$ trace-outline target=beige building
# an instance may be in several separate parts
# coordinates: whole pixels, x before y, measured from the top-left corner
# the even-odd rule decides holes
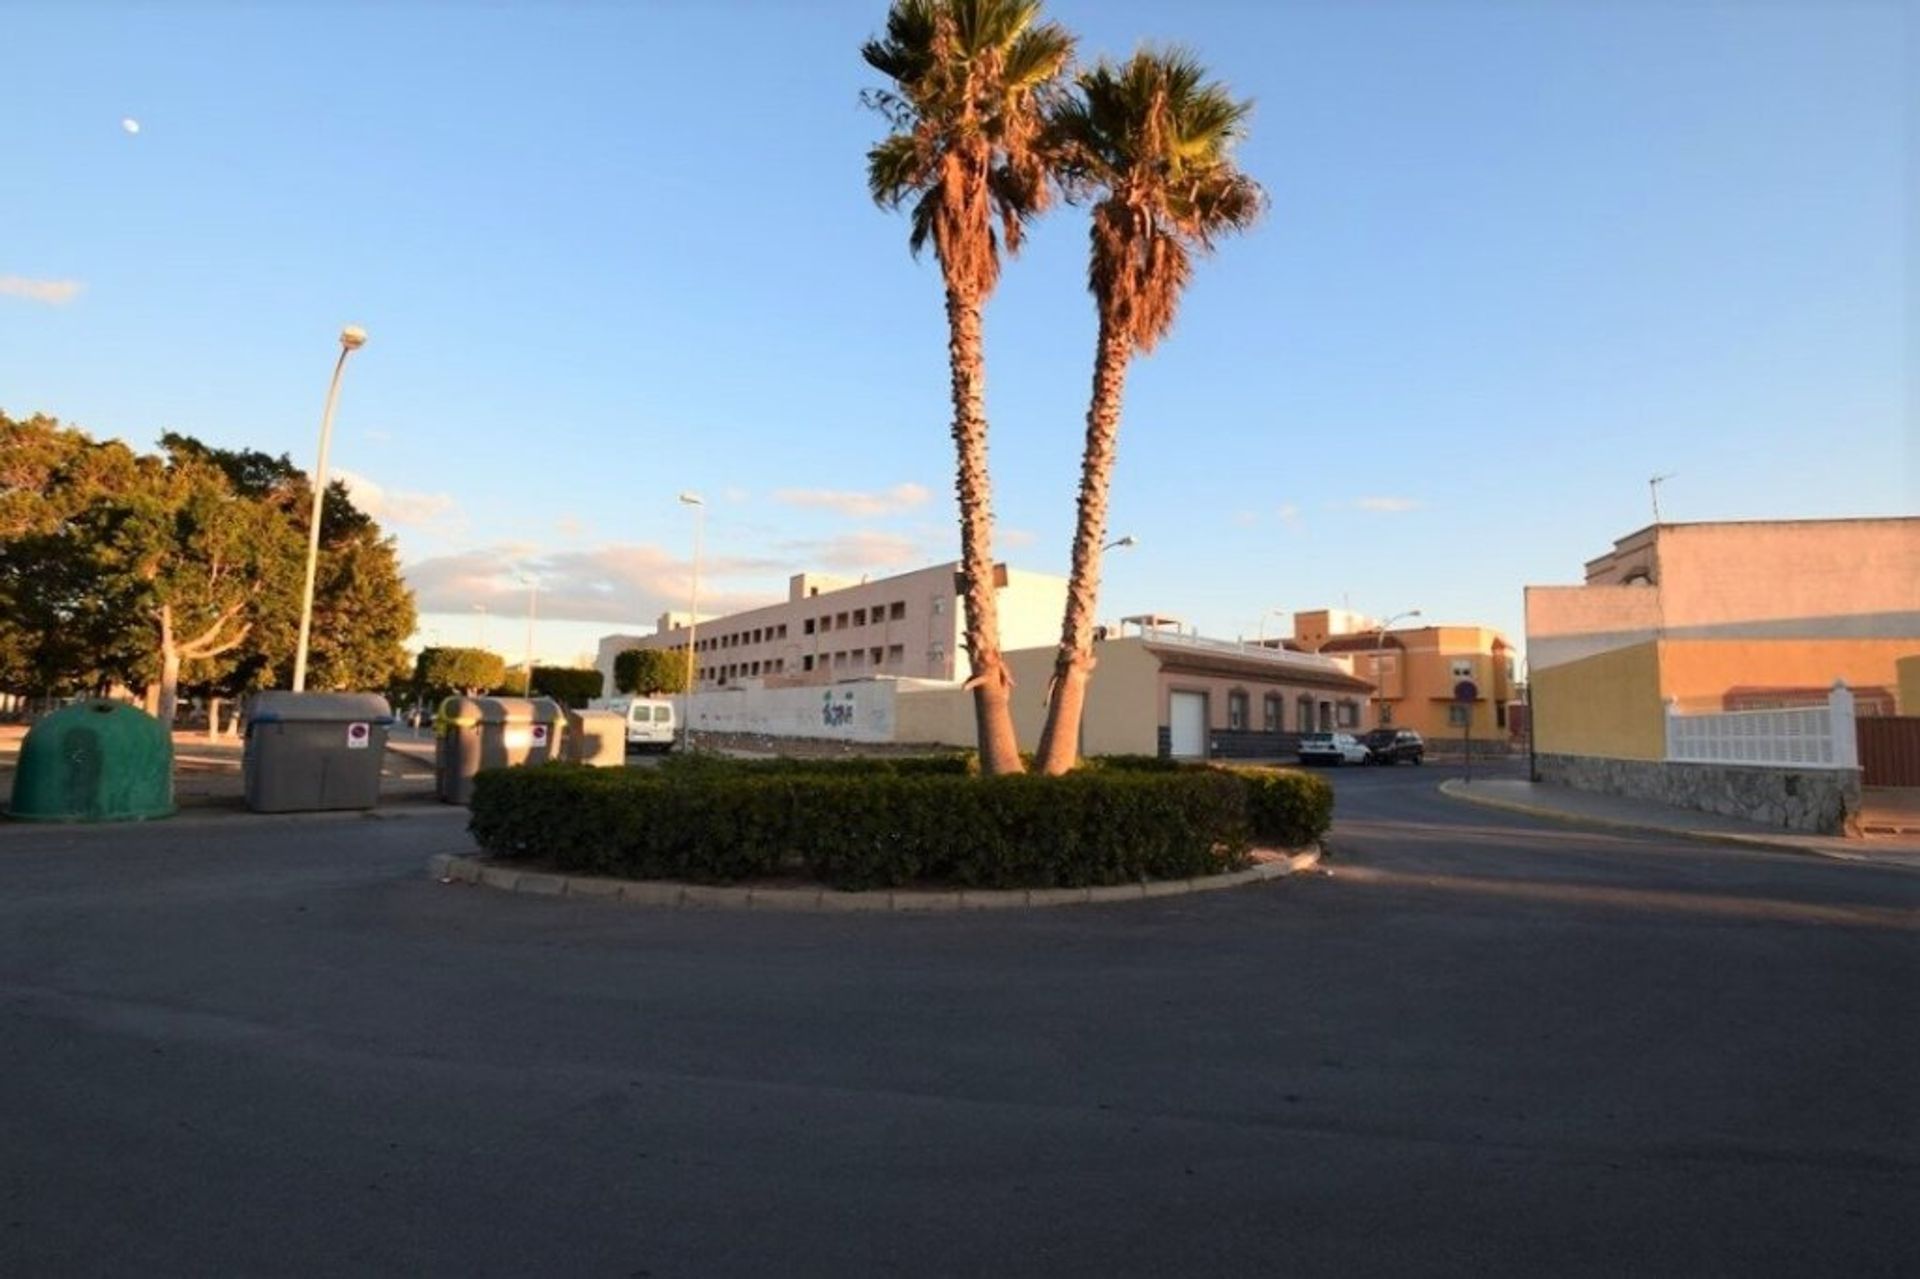
[[[1139,632],[1098,641],[1082,724],[1080,750],[1083,755],[1169,755],[1179,758],[1288,758],[1301,732],[1360,729],[1371,685],[1353,676],[1334,659],[1256,644],[1204,638],[1153,625],[1168,619],[1146,617]],[[975,732],[972,697],[961,690],[924,690],[899,696],[894,736],[900,741],[973,745]],[[1050,645],[1006,653],[1014,685],[1012,708],[1022,750],[1035,750],[1042,729],[1056,650]]]
[[[876,676],[947,682],[965,678],[964,621],[956,564],[952,562],[870,582],[810,573],[791,577],[787,601],[724,616],[701,618],[694,629],[697,693],[762,681],[773,688]],[[998,601],[1003,648],[1017,648],[1056,642],[1064,609],[1066,582],[1060,577],[1004,567],[998,566]],[[686,614],[666,614],[650,636],[610,635],[600,641],[595,662],[612,690],[614,658],[627,648],[686,649],[690,633]]]
[[[1517,695],[1514,646],[1497,630],[1477,625],[1435,625],[1384,630],[1376,620],[1344,610],[1324,609],[1295,613],[1293,644],[1300,649],[1337,659],[1353,674],[1375,686],[1365,724],[1369,727],[1390,726],[1414,729],[1429,737],[1459,737],[1468,732],[1482,740],[1505,739],[1508,734],[1508,707]],[[1472,682],[1476,697],[1466,702],[1455,698],[1461,682]]]
[[[1658,524],[1619,539],[1609,552],[1586,563],[1585,585],[1526,588],[1527,642],[1536,751],[1540,754],[1659,761],[1666,752],[1666,705],[1684,714],[1823,705],[1836,679],[1849,684],[1861,714],[1890,713],[1898,694],[1897,661],[1920,647],[1920,518]]]

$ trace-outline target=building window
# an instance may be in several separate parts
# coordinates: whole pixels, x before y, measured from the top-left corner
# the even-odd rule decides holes
[[[1244,691],[1236,690],[1229,693],[1228,700],[1228,729],[1235,731],[1243,731],[1247,728],[1248,716],[1248,694]]]
[[[932,598],[931,609],[933,615],[938,616],[942,615],[945,610],[945,601],[944,597],[936,596]]]
[[[1473,662],[1469,659],[1456,659],[1451,662],[1451,676],[1457,680],[1470,679],[1473,675]]]
[[[837,613],[835,624],[838,629],[846,629],[849,624],[849,614],[845,612]]]
[[[1448,722],[1451,727],[1464,728],[1469,726],[1471,708],[1470,704],[1460,703],[1449,704]]]
[[[904,660],[904,645],[895,644],[888,648],[886,658],[889,665],[901,665]]]
[[[853,610],[853,626],[860,627],[867,625],[867,612],[865,608]]]
[[[1314,706],[1313,699],[1306,695],[1302,695],[1297,698],[1297,706],[1296,727],[1298,732],[1307,733],[1314,731]]]
[[[1393,708],[1390,702],[1382,701],[1379,705],[1379,721],[1382,727],[1393,724]]]
[[[904,601],[895,601],[889,607],[888,616],[889,620],[904,620],[906,613],[906,607]]]
[[[1340,728],[1353,728],[1359,726],[1359,707],[1357,703],[1350,701],[1341,701],[1337,707],[1337,723]]]
[[[814,669],[814,656],[807,655],[802,657],[802,670],[810,672]]]
[[[883,649],[879,647],[875,647],[870,650],[870,661],[872,665],[877,666],[881,665],[884,659],[885,654]]]
[[[1267,694],[1263,699],[1263,712],[1264,732],[1277,733],[1283,730],[1283,700],[1278,694]]]
[[[803,633],[809,635],[814,634],[816,625],[814,619],[806,619],[803,624]]]
[[[777,632],[776,638],[784,640],[787,636],[788,628],[786,624],[781,624],[776,628]]]

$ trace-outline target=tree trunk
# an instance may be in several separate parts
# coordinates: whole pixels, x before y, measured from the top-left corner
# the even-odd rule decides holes
[[[965,607],[965,639],[970,664],[981,769],[987,775],[1023,772],[1010,707],[1012,682],[1000,650],[994,565],[991,542],[992,523],[987,452],[987,426],[983,401],[983,350],[979,299],[948,289],[946,301],[950,330],[949,349],[953,411],[952,433],[957,453],[956,487],[962,534],[961,572]]]
[[[1036,766],[1043,773],[1055,775],[1069,771],[1076,761],[1087,686],[1095,662],[1092,647],[1099,583],[1099,572],[1106,531],[1109,491],[1117,444],[1125,378],[1131,354],[1130,338],[1101,316],[1085,442],[1076,527],[1061,635]]]
[[[208,699],[208,717],[206,735],[209,742],[217,742],[220,738],[220,715],[222,699],[216,695],[210,695]]]
[[[158,695],[157,717],[170,732],[177,712],[178,685],[181,663],[180,657],[176,649],[170,645],[163,649],[161,660],[161,674]]]

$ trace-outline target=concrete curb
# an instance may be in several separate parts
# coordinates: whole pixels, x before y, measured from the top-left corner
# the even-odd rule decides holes
[[[1323,851],[1316,844],[1239,871],[1200,879],[1082,888],[1006,890],[937,890],[906,889],[851,892],[822,887],[719,886],[562,875],[516,868],[476,855],[441,853],[429,858],[428,873],[441,883],[463,883],[534,895],[580,897],[695,910],[747,910],[820,913],[890,912],[931,913],[1112,903],[1217,891],[1277,880],[1318,865]]]
[[[1776,836],[1664,826],[1584,814],[1467,792],[1460,779],[1450,779],[1439,784],[1440,793],[1461,803],[1579,826],[1633,833],[1662,835],[1689,840],[1777,852],[1791,853],[1847,862],[1873,861],[1871,848],[1863,848],[1859,854],[1834,850],[1801,841],[1790,834]]]

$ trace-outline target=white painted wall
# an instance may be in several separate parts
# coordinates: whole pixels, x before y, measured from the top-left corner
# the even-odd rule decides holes
[[[740,687],[699,692],[691,698],[693,732],[734,733],[781,737],[836,739],[855,742],[892,742],[896,726],[896,682],[891,680],[862,680],[793,688]]]

